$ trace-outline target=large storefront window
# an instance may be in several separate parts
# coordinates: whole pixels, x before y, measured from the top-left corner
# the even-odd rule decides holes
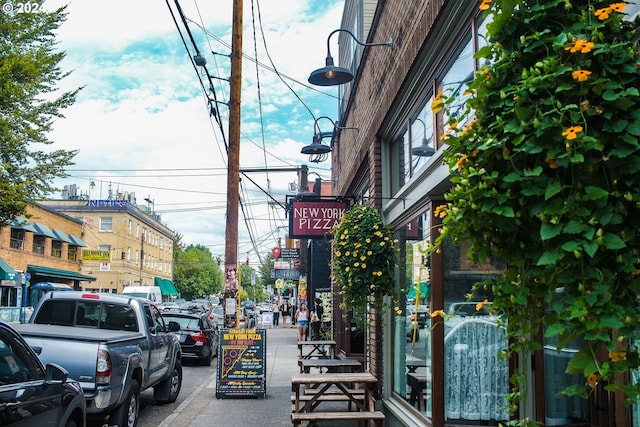
[[[499,265],[472,263],[466,256],[467,248],[453,245],[446,241],[443,247],[444,282],[443,286],[445,321],[444,319],[445,407],[445,420],[452,423],[456,422],[481,421],[486,422],[505,421],[509,418],[506,397],[509,392],[509,370],[507,360],[499,358],[499,353],[508,347],[505,329],[499,325],[497,315],[491,311],[491,295],[477,292],[471,300],[469,298],[475,283],[492,277],[500,273],[501,269]]]
[[[427,417],[431,416],[431,388],[429,379],[431,369],[429,300],[430,292],[430,282],[428,257],[423,253],[429,239],[429,211],[409,223],[402,232],[397,234],[397,238],[402,241],[400,255],[401,277],[398,289],[400,296],[395,316],[394,359],[394,391],[408,403]]]

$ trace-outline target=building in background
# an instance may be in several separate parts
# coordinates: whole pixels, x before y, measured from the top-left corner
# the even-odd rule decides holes
[[[68,195],[67,199],[42,201],[44,205],[77,219],[83,224],[82,238],[90,247],[82,251],[81,270],[84,274],[95,276],[96,280],[85,290],[114,293],[121,293],[126,286],[160,286],[165,301],[179,296],[173,284],[173,245],[175,233],[161,222],[150,199],[142,207],[136,204],[135,194],[125,193],[103,200],[95,200],[75,197],[74,193],[62,193]]]

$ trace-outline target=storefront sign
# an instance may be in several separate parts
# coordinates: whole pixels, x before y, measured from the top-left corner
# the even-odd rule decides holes
[[[340,220],[348,208],[348,201],[334,201],[320,200],[318,201],[295,201],[291,202],[290,222],[289,230],[290,238],[325,238],[330,237],[331,230]]]
[[[81,255],[82,261],[111,261],[111,251],[107,250],[91,250],[83,249]]]
[[[266,394],[266,329],[220,329],[218,361],[217,367],[216,398],[222,398],[235,395],[254,395],[263,399]]]

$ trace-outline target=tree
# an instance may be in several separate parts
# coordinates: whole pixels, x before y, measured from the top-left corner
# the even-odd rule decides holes
[[[207,296],[219,293],[223,289],[224,276],[222,271],[208,248],[201,245],[190,245],[183,249],[180,247],[177,251],[174,260],[174,280],[176,289],[179,291],[182,297],[188,300]]]
[[[56,43],[54,32],[66,19],[65,7],[52,12],[17,13],[4,11],[0,15],[0,100],[0,156],[2,164],[0,170],[0,225],[5,225],[18,215],[26,215],[27,202],[39,199],[54,190],[51,183],[55,178],[66,177],[65,169],[76,155],[78,150],[45,150],[43,146],[52,145],[47,135],[55,119],[64,117],[61,110],[73,104],[80,89],[56,94],[56,83],[67,75],[60,69],[60,63],[66,54],[55,51]]]
[[[260,267],[258,271],[257,282],[260,283],[262,290],[266,289],[270,284],[275,293],[277,291],[275,288],[275,279],[271,276],[274,269],[275,259],[272,253],[270,252],[263,258],[264,262]]]
[[[638,380],[625,383],[630,370],[637,368],[640,357],[633,342],[637,335],[638,316],[637,299],[640,289],[640,103],[637,34],[633,24],[623,19],[625,3],[594,0],[557,0],[542,1],[484,0],[480,8],[489,8],[488,45],[477,54],[484,62],[470,87],[467,116],[450,113],[444,141],[451,147],[447,155],[453,185],[445,204],[435,212],[445,223],[438,243],[446,239],[471,242],[470,257],[479,261],[496,257],[508,263],[503,276],[479,285],[492,291],[494,308],[503,312],[512,352],[541,350],[538,333],[557,340],[560,348],[573,340],[584,339],[585,347],[573,356],[567,372],[585,377],[584,386],[576,386],[565,391],[586,396],[601,384],[609,391],[623,391],[631,402],[640,395]],[[437,96],[434,109],[450,107],[446,92]]]

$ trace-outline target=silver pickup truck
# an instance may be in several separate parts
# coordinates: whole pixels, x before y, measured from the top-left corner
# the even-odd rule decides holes
[[[109,426],[133,427],[137,425],[141,391],[153,387],[155,399],[163,404],[176,401],[181,388],[182,378],[181,351],[179,341],[173,333],[181,328],[175,321],[166,324],[160,312],[154,304],[148,300],[113,294],[73,291],[57,292],[53,291],[44,295],[35,309],[29,324],[14,325],[16,329],[36,352],[43,363],[57,363],[68,371],[69,377],[79,382],[83,390],[87,404],[87,413],[89,418],[107,421]]]

